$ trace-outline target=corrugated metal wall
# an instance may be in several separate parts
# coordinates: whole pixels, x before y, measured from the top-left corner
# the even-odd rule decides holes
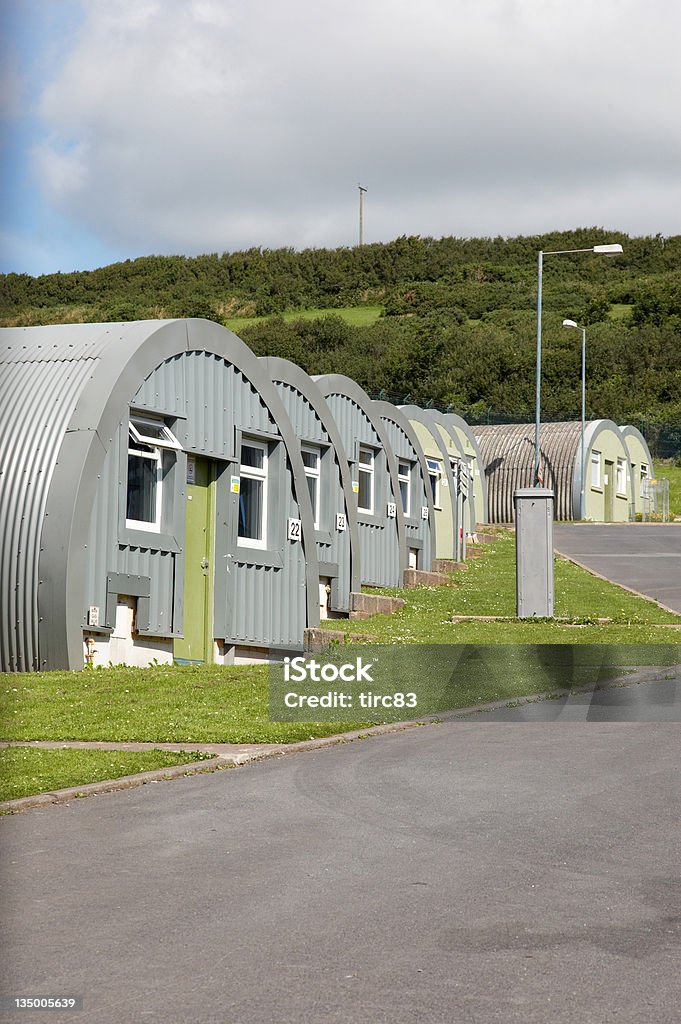
[[[135,407],[181,417],[173,428],[182,446],[208,458],[233,459],[235,453],[235,429],[276,437],[278,429],[259,393],[236,367],[214,354],[201,351],[189,352],[168,359],[150,374],[130,403]],[[125,481],[121,479],[121,444],[127,444],[127,420],[120,425],[116,442],[109,451],[95,501],[90,532],[90,571],[85,605],[105,605],[106,574],[110,572],[137,574],[151,578],[150,632],[168,635],[182,633],[182,621],[174,621],[173,608],[182,606],[175,588],[182,587],[181,554],[167,549],[161,536],[149,533],[148,544],[126,542],[125,531],[120,535],[120,502],[125,500]],[[281,565],[257,565],[243,557],[237,544],[231,545],[229,607],[215,607],[214,635],[226,640],[263,646],[300,644],[306,623],[304,551],[302,545],[283,541]],[[293,493],[292,474],[285,458],[284,499],[276,514],[281,517],[277,537],[285,536],[282,523],[288,517],[298,518],[299,512]],[[181,484],[169,531],[184,546],[184,488]],[[234,523],[229,535],[237,537]],[[215,571],[225,571],[223,561]]]
[[[338,453],[332,448],[322,463],[320,523],[317,539],[317,554],[320,562],[335,563],[338,567],[337,583],[334,589],[336,611],[349,611],[350,601],[351,538],[349,530],[339,531],[335,528],[335,515],[346,511],[346,501],[341,479],[338,460],[346,457],[344,452]],[[330,445],[330,437],[321,420],[307,398],[292,385],[275,381],[275,385],[299,439]],[[318,534],[324,534],[323,540]]]
[[[381,420],[396,458],[402,458],[412,463],[411,495],[411,516],[405,519],[407,538],[407,547],[412,546],[411,541],[416,540],[422,545],[422,567],[429,571],[433,555],[431,548],[431,522],[421,518],[421,506],[427,506],[426,487],[431,485],[424,482],[418,454],[409,438],[394,420],[381,416]]]
[[[535,425],[521,424],[480,425],[473,428],[480,446],[487,482],[489,523],[505,523],[514,521],[513,493],[516,489],[532,487],[534,483],[535,439]],[[560,423],[546,423],[541,426],[541,462],[543,486],[554,491],[554,517],[559,520],[570,520],[574,518],[573,501],[573,481],[581,434],[580,421]]]
[[[377,482],[380,486],[380,496],[377,500],[377,522],[368,522],[361,513],[359,523],[362,583],[374,586],[396,587],[401,585],[399,540],[396,519],[388,519],[386,513],[386,503],[399,501],[399,495],[394,495],[383,449],[378,433],[363,409],[346,395],[335,393],[327,396],[326,400],[332,412],[350,460],[355,460],[357,443],[365,443],[381,450],[381,457],[378,461]]]
[[[48,494],[58,452],[75,406],[93,371],[102,347],[101,341],[85,330],[77,331],[57,327],[39,341],[29,328],[4,330],[0,352],[0,522],[2,526],[2,544],[0,550],[0,604],[2,608],[0,631],[0,664],[3,670],[28,670],[40,668],[38,641],[38,605],[40,541]]]

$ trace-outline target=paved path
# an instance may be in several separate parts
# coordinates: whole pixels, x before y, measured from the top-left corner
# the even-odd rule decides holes
[[[559,552],[613,581],[646,595],[681,614],[681,525],[633,524],[582,524],[554,523],[554,547]]]
[[[85,1010],[75,1015],[49,1014],[51,1020],[99,1024],[488,1024],[676,1024],[681,1003],[681,891],[678,873],[678,825],[681,803],[678,724],[494,723],[482,716],[413,729],[218,773],[52,806],[0,819],[0,859],[4,896],[2,939],[3,993],[84,995]],[[24,1013],[1,1020],[43,1021],[46,1013]]]

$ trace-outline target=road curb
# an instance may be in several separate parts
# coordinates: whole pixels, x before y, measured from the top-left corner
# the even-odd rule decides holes
[[[374,735],[380,735],[426,724],[440,719],[425,719],[416,721],[388,723],[349,732],[290,744],[283,744],[261,750],[255,750],[239,755],[218,756],[208,760],[158,769],[110,780],[105,780],[0,802],[0,816],[49,805],[67,803],[73,800],[137,787],[156,782],[168,781],[182,777],[214,772],[223,769],[241,767],[249,764],[308,750],[313,750],[350,742]],[[7,745],[16,746],[29,746],[30,744],[17,741]],[[69,749],[68,744],[62,744],[59,749]]]
[[[661,609],[678,617],[680,612],[663,604],[647,594],[638,591],[626,585],[617,582],[586,565],[571,556],[567,555],[555,548],[553,552],[564,560],[573,564],[587,572],[591,575],[601,580],[616,586],[631,594],[656,605]],[[658,524],[649,524],[652,525],[660,525]]]
[[[511,706],[517,707],[545,700],[551,700],[646,682],[663,681],[669,675],[653,676],[644,680],[627,677],[581,687],[539,692],[519,697],[507,697],[500,700],[472,706],[414,720],[380,724],[362,729],[269,748],[232,756],[218,756],[209,760],[170,767],[25,797],[0,803],[0,816],[52,805],[68,803],[76,799],[139,787],[152,783],[239,767],[296,753],[317,750],[378,736],[386,735],[424,726],[431,726],[471,717]],[[645,671],[648,675],[656,666],[628,666],[634,670]],[[673,667],[677,671],[679,666],[661,666],[665,674]]]

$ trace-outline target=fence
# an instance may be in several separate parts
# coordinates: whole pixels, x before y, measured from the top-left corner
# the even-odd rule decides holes
[[[641,518],[643,522],[668,522],[670,517],[669,508],[669,479],[658,479],[642,480],[642,511]]]

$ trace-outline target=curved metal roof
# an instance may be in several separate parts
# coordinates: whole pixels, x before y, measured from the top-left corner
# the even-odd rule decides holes
[[[472,444],[481,473],[483,464],[478,444],[470,433],[470,429],[460,417],[455,417],[451,414],[445,414],[436,410],[428,409],[424,411],[426,415],[439,424],[447,431],[464,459],[466,458],[466,452],[462,441],[457,434],[455,427],[462,423],[467,437]],[[470,503],[470,526],[471,532],[475,532],[475,525],[478,520],[483,521],[482,512],[478,517],[475,507],[475,497],[474,488],[471,481],[470,495],[468,499]],[[486,493],[485,475],[482,476],[482,492]]]
[[[347,496],[352,495],[352,479],[345,450],[338,426],[320,389],[310,376],[298,365],[286,359],[275,357],[261,357],[262,362],[273,381],[286,384],[295,389],[306,399],[323,425],[338,456],[337,460],[343,489]],[[361,561],[356,504],[353,500],[346,500],[346,514],[348,530],[350,534],[352,555],[351,564],[351,590],[358,591],[361,585]]]
[[[395,423],[404,434],[413,448],[418,460],[421,476],[424,483],[424,492],[428,510],[428,527],[432,540],[432,549],[435,550],[435,514],[431,488],[429,482],[428,468],[423,450],[414,429],[408,419],[403,410],[388,402],[374,400],[373,404],[381,418]]]
[[[493,424],[473,427],[480,446],[487,481],[489,522],[512,522],[514,517],[513,493],[516,489],[532,487],[534,483],[535,424]],[[581,484],[581,420],[541,424],[540,466],[543,486],[554,491],[554,513],[557,520],[570,520],[579,516],[579,500]],[[621,439],[621,432],[615,423],[609,420],[588,421],[585,426],[585,464],[588,465],[589,453],[599,435],[605,431],[611,431]]]
[[[397,463],[384,427],[373,402],[359,384],[347,376],[340,374],[315,375],[311,378],[320,389],[325,398],[335,394],[342,395],[357,406],[366,416],[376,433],[384,450],[393,493],[396,497],[399,496],[399,487]],[[403,571],[407,566],[406,528],[400,500],[396,500],[396,519],[400,561],[399,576],[401,581]]]
[[[313,625],[318,614],[316,594],[317,564],[312,511],[302,462],[288,417],[268,373],[250,349],[232,332],[212,322],[192,319],[106,324],[86,324],[4,329],[0,332],[0,473],[0,519],[9,525],[3,540],[0,570],[0,661],[4,668],[25,670],[43,667],[77,667],[83,664],[80,631],[72,626],[81,621],[86,558],[85,544],[98,478],[109,445],[139,386],[157,366],[181,352],[201,350],[217,354],[240,368],[269,406],[289,453],[300,511],[306,557],[308,619]]]
[[[653,459],[645,438],[641,432],[635,427],[631,425],[621,425],[620,430],[621,434],[625,441],[625,446],[628,437],[635,440],[642,446],[643,450],[647,457],[648,465],[652,471]]]
[[[513,494],[516,489],[532,487],[534,483],[535,459],[535,428],[533,424],[500,424],[474,427],[483,459],[488,491],[488,512],[490,522],[512,522],[514,517]],[[541,455],[542,485],[554,491],[555,517],[560,520],[573,519],[572,491],[575,463],[581,436],[581,422],[541,424]]]

